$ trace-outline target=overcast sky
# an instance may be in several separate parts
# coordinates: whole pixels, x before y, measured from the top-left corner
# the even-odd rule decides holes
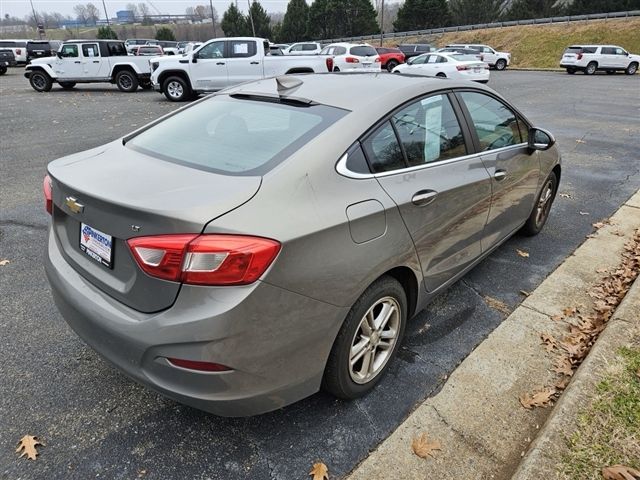
[[[36,11],[59,12],[65,15],[73,15],[73,7],[79,3],[93,2],[99,9],[104,17],[102,0],[33,0],[33,5]],[[209,0],[151,0],[152,4],[164,14],[184,14],[187,7],[201,4],[209,6]],[[29,0],[0,0],[0,16],[3,17],[7,14],[21,18],[32,12]],[[263,7],[270,12],[285,12],[288,0],[259,0]],[[139,4],[138,0],[133,1],[105,0],[107,11],[110,17],[115,17],[115,12],[124,9],[127,3]],[[213,0],[213,5],[217,12],[222,15],[232,0]],[[247,0],[238,0],[239,5],[243,11],[247,10]],[[149,5],[152,15],[157,13],[153,6]]]

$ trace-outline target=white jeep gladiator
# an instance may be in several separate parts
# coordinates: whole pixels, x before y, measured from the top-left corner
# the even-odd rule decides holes
[[[243,37],[210,40],[195,50],[184,55],[156,57],[151,60],[151,80],[153,88],[163,93],[167,99],[177,102],[187,100],[201,93],[213,92],[239,83],[286,74],[301,73],[317,73],[330,71],[325,57],[315,55],[302,56],[269,56],[269,42],[263,38]]]
[[[78,83],[89,83],[104,82],[115,83],[120,91],[127,92],[135,92],[139,86],[145,89],[151,89],[149,57],[129,56],[124,42],[115,40],[71,40],[64,42],[54,56],[32,60],[26,67],[24,75],[29,80],[32,87],[39,92],[45,92],[50,91],[54,82],[60,84],[63,89],[71,89]]]

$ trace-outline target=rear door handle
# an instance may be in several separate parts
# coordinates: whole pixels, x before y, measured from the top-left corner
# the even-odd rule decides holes
[[[260,63],[257,61],[253,61],[249,63],[252,65],[257,65]]]
[[[504,170],[497,170],[494,174],[494,179],[498,181],[500,181],[504,179],[507,175],[507,172]]]
[[[424,206],[429,204],[434,201],[438,194],[438,192],[431,190],[422,190],[415,193],[411,200],[414,205],[419,206]]]
[[[216,65],[225,65],[225,62],[217,62]]]
[[[93,61],[94,64],[100,63],[100,61]]]
[[[79,64],[82,62],[80,61],[74,61],[75,64]]]

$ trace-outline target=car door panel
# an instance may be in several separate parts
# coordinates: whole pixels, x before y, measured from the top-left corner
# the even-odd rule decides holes
[[[253,40],[233,40],[227,42],[227,53],[226,57],[228,73],[228,85],[233,85],[244,82],[263,78],[264,68],[264,54],[259,51],[263,44],[258,44]]]
[[[75,44],[66,44],[61,47],[60,53],[61,57],[56,57],[53,66],[54,71],[59,79],[81,78],[83,69],[80,53],[79,45]]]
[[[211,42],[207,44],[194,53],[196,62],[190,63],[190,76],[194,84],[195,90],[204,91],[213,91],[221,89],[228,85],[228,77],[227,60],[225,57],[225,41],[221,40],[219,41]]]
[[[84,78],[100,78],[102,63],[98,43],[87,43],[81,45],[81,52],[82,56],[81,60],[82,64],[82,73]]]
[[[458,114],[447,95],[434,95],[420,100],[394,113],[389,123],[382,126],[363,143],[369,162],[383,188],[396,204],[415,245],[423,272],[425,288],[429,291],[434,291],[465,269],[482,254],[481,242],[491,203],[491,180],[479,154],[467,154],[469,139],[458,119]],[[400,141],[395,147],[390,132],[394,133]]]

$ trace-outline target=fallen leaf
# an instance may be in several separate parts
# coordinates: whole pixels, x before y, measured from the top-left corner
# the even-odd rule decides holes
[[[527,291],[523,290],[520,290],[519,293],[524,296],[527,297],[531,295],[531,293]]]
[[[436,450],[441,451],[441,446],[440,442],[436,440],[432,441],[429,441],[426,433],[422,433],[422,435],[418,437],[414,437],[412,444],[412,449],[416,455],[422,458],[427,458],[427,456],[434,456],[433,453]]]
[[[499,300],[489,296],[484,296],[484,299],[488,306],[508,316],[511,312],[511,308],[503,302]]]
[[[11,262],[7,259],[2,259],[4,260],[0,260],[0,266],[4,266],[10,263]]]
[[[568,385],[570,381],[571,377],[565,376],[564,376],[554,384],[554,387],[561,391],[565,390]]]
[[[552,370],[557,373],[568,377],[572,376],[574,372],[572,368],[572,365],[569,359],[564,356],[556,361]]]
[[[559,193],[558,196],[564,198],[572,198],[571,194],[567,193]]]
[[[627,466],[621,465],[613,465],[613,466],[602,468],[602,474],[605,480],[636,480],[640,479],[640,471]]]
[[[309,474],[309,476],[313,476],[313,480],[327,480],[329,479],[327,466],[323,462],[318,462],[313,465],[312,469]]]
[[[542,332],[540,336],[544,344],[545,344],[547,353],[549,353],[555,348],[557,348],[557,343],[555,337],[552,335],[546,332]]]
[[[625,235],[624,233],[618,230],[610,232],[612,233],[612,234],[620,237],[624,237]]]
[[[596,273],[600,273],[600,274],[609,272],[607,268],[598,268],[600,269],[596,269]]]
[[[19,458],[26,455],[28,459],[35,460],[38,454],[36,449],[36,445],[45,445],[39,441],[36,436],[26,435],[20,439],[18,447],[15,452],[18,453],[23,450],[19,457]]]
[[[577,143],[583,144],[586,143],[585,141],[581,139],[577,139],[576,142]]]
[[[523,251],[519,249],[516,249],[517,254],[522,257],[527,258],[530,256],[528,252]]]
[[[564,315],[560,314],[558,314],[550,317],[552,321],[560,321],[564,319],[565,318]]]
[[[588,212],[579,211],[579,213],[581,216],[590,215]]]
[[[607,224],[604,222],[595,222],[597,223],[593,223],[592,226],[598,229],[599,229],[605,226]]]
[[[521,405],[525,408],[529,410],[533,409],[535,407],[545,407],[549,405],[557,391],[554,387],[546,387],[542,389],[537,391],[532,394],[526,393],[522,394],[519,398]]]
[[[578,312],[578,308],[576,307],[565,307],[562,312],[565,317],[569,317],[574,315]]]

